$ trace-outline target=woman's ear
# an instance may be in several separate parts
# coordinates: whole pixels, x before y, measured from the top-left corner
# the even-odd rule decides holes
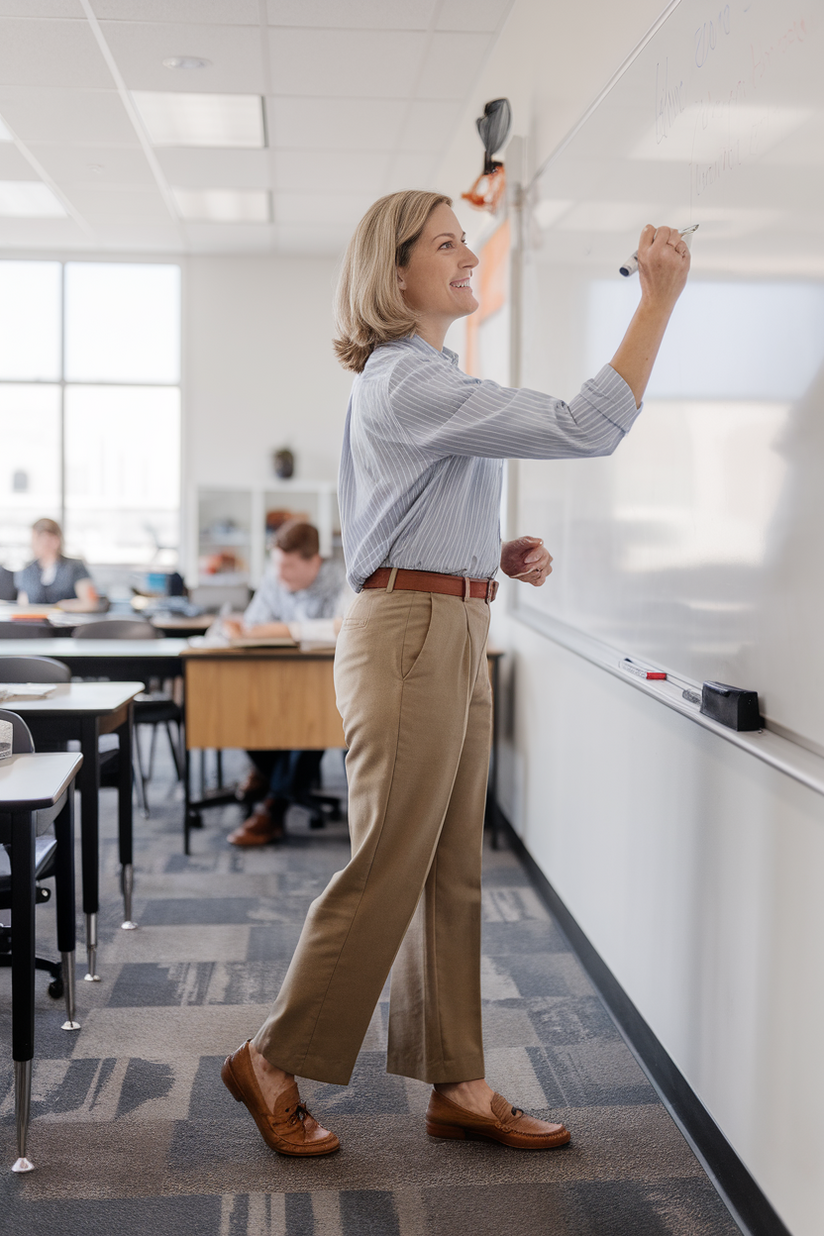
[[[396,273],[398,284],[399,290],[404,291],[406,288],[406,283],[404,278],[402,272],[401,268],[396,267]]]

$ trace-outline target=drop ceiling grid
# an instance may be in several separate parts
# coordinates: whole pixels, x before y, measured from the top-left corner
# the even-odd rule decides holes
[[[274,205],[273,225],[183,224],[186,248],[220,251],[221,235],[227,252],[278,247],[311,249],[311,236],[325,253],[345,242],[353,224],[377,194],[416,184],[424,188],[452,134],[466,96],[514,0],[191,0],[88,0],[127,89],[264,94],[270,146],[266,151],[172,148],[156,150],[159,173],[171,187],[270,190]],[[78,0],[0,0],[0,114],[104,246],[144,248],[149,234],[180,248],[181,225],[172,219]],[[27,245],[55,236],[54,222],[2,219],[0,243],[5,249],[25,234]],[[35,172],[17,149],[0,146],[0,179],[35,179]],[[169,55],[199,55],[214,62],[206,71],[171,73],[160,62]]]

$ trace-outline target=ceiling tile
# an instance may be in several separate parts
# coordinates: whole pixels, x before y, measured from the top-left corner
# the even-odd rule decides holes
[[[456,127],[463,112],[463,101],[439,100],[416,100],[411,104],[409,114],[400,136],[398,144],[399,149],[409,151],[433,152],[442,150],[454,139]]]
[[[125,82],[130,89],[170,92],[225,93],[264,93],[263,60],[259,29],[247,26],[187,25],[101,21],[101,28]],[[165,58],[184,55],[208,59],[212,64],[203,70],[178,70],[165,68],[162,62]]]
[[[417,88],[417,97],[435,99],[465,99],[480,70],[481,64],[492,44],[491,36],[483,34],[438,33],[433,37]]]
[[[113,89],[108,91],[0,87],[0,114],[22,141],[62,142],[80,144],[101,144],[138,145],[138,138],[117,92]]]
[[[400,129],[408,109],[408,102],[400,100],[329,99],[276,97],[267,99],[270,146],[277,148],[291,148],[303,150],[339,148],[358,151],[369,150],[390,150],[397,146]]]
[[[0,80],[4,86],[17,85],[53,87],[68,86],[109,89],[113,86],[112,77],[87,21],[27,20],[0,19]]]
[[[317,225],[312,227],[288,224],[278,224],[274,230],[276,252],[304,256],[342,256],[351,236],[351,228],[335,225]]]
[[[427,30],[436,6],[436,0],[344,0],[268,0],[268,16],[270,25],[318,28],[357,28],[365,30]]]
[[[333,193],[382,192],[392,158],[390,152],[361,152],[356,156],[346,149],[319,152],[281,151],[275,155],[274,187],[278,190],[294,191],[307,190],[327,191]]]
[[[178,226],[170,222],[166,225],[158,224],[145,224],[137,228],[132,221],[96,219],[94,223],[94,239],[97,245],[110,253],[130,254],[137,253],[170,254],[180,254],[183,249],[183,230]],[[89,247],[87,240],[85,248]]]
[[[80,0],[0,0],[0,17],[43,18],[72,18],[85,19],[85,14]]]
[[[375,200],[374,194],[347,195],[328,193],[309,194],[280,192],[274,196],[274,216],[276,223],[315,224],[333,224],[352,230]]]
[[[15,180],[38,179],[38,175],[18,148],[12,143],[3,142],[0,146],[0,179],[7,180]]]
[[[98,18],[126,21],[196,23],[259,26],[260,13],[258,0],[91,0],[92,7]]]
[[[69,183],[99,185],[122,184],[156,186],[156,182],[142,149],[138,147],[104,146],[74,146],[38,143],[30,143],[28,148],[51,178],[60,185]]]
[[[438,154],[410,153],[399,153],[393,164],[386,192],[394,192],[406,189],[417,189],[441,191],[441,187],[432,182],[439,160]]]
[[[182,231],[185,238],[187,252],[202,253],[267,253],[273,250],[274,229],[272,225],[250,224],[231,224],[187,223],[182,226]]]
[[[129,188],[121,187],[102,187],[74,184],[61,187],[67,199],[76,210],[93,226],[97,220],[131,220],[138,224],[168,223],[172,217],[159,190],[140,187]]]
[[[409,96],[414,86],[427,39],[426,35],[419,33],[368,32],[285,29],[270,30],[273,93],[279,95],[328,97],[332,96],[397,98]],[[438,36],[449,39],[455,36]]]
[[[436,25],[437,30],[492,32],[496,30],[501,19],[511,8],[514,0],[443,0]]]
[[[0,253],[6,254],[25,249],[42,249],[57,250],[82,247],[89,248],[90,243],[88,235],[72,218],[31,220],[0,218]]]
[[[246,189],[269,188],[271,181],[270,153],[265,150],[227,150],[174,148],[156,148],[156,155],[167,181],[171,184],[188,188],[208,188],[218,185]]]

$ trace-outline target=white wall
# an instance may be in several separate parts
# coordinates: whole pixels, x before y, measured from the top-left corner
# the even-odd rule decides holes
[[[296,478],[335,481],[351,377],[336,362],[330,345],[333,333],[332,306],[337,264],[327,258],[233,257],[191,257],[184,260],[184,372],[185,398],[183,455],[185,480],[199,484],[264,482],[272,478],[271,452],[286,445],[296,454]]]
[[[537,862],[795,1236],[820,1236],[824,1223],[820,1175],[824,1154],[824,1075],[820,1039],[824,1015],[824,802],[817,794],[513,619],[496,601],[492,639],[507,650],[508,693],[502,704],[504,737],[500,785],[501,804]]]

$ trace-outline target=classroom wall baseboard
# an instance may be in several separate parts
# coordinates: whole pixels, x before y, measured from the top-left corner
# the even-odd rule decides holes
[[[498,812],[508,843],[523,863],[536,890],[552,913],[592,982],[615,1024],[745,1236],[793,1236],[700,1100],[539,867],[506,817]]]

